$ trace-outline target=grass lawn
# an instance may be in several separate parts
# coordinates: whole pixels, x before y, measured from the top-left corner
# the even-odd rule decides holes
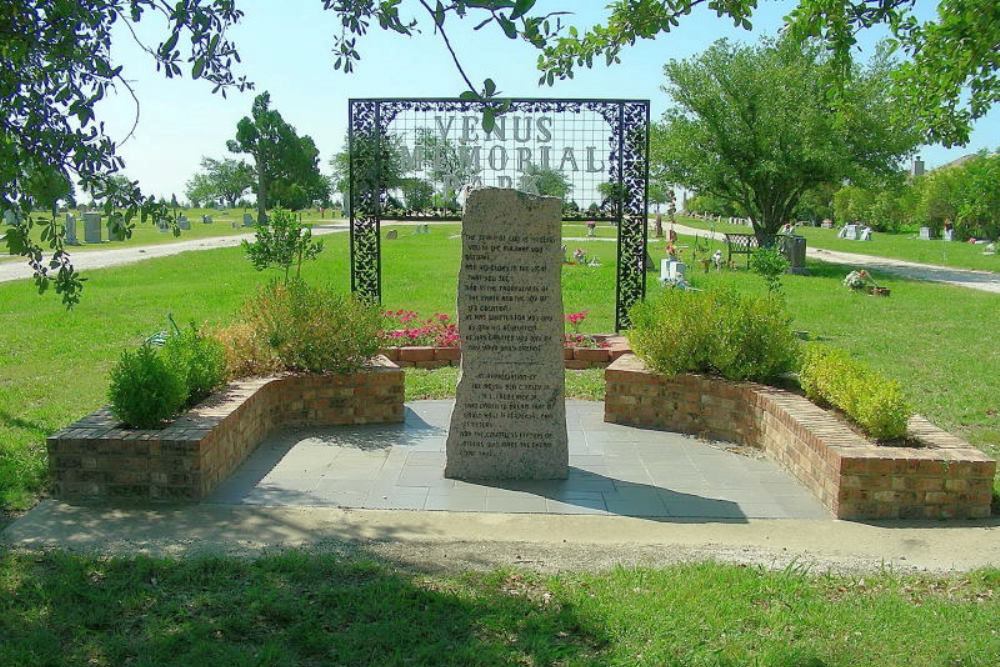
[[[238,248],[189,253],[90,273],[82,304],[67,312],[54,297],[38,297],[28,281],[0,284],[0,508],[29,507],[45,485],[44,437],[105,403],[108,369],[123,349],[166,327],[166,314],[171,311],[178,321],[221,323],[236,317],[236,308],[271,276],[255,272]],[[811,277],[788,276],[785,280],[789,308],[796,327],[851,351],[904,382],[914,406],[944,428],[954,430],[996,455],[1000,452],[1000,352],[993,335],[1000,316],[1000,297],[965,289],[879,277],[894,292],[888,300],[855,295],[839,285],[846,268],[810,262]],[[410,308],[427,315],[437,312],[454,313],[460,245],[457,225],[431,226],[429,234],[416,234],[414,227],[398,227],[399,239],[383,240],[384,302],[388,308]],[[615,243],[595,241],[578,245],[602,261],[601,267],[566,266],[563,277],[566,312],[589,310],[583,329],[594,333],[611,331],[614,317]],[[326,249],[319,260],[302,270],[306,280],[347,290],[349,283],[347,234],[335,234],[325,238]],[[408,396],[446,396],[454,382],[454,370],[408,376]],[[728,282],[742,289],[764,289],[759,277],[742,272],[691,276],[698,288]],[[570,374],[572,395],[600,397],[600,374]],[[650,244],[655,259],[663,254],[662,243]],[[650,295],[658,289],[652,274],[648,278]]]
[[[895,234],[875,232],[871,242],[851,241],[837,238],[837,230],[812,227],[797,227],[797,233],[806,237],[808,248],[818,248],[898,259],[921,263],[952,267],[1000,272],[1000,254],[991,256],[983,255],[984,246],[958,242],[945,242],[940,240],[920,241],[915,233],[899,233]],[[714,227],[712,222],[678,215],[678,223],[706,230]],[[718,223],[714,225],[715,231],[722,233],[753,233],[749,227]]]
[[[404,665],[793,665],[860,666],[993,665],[1000,654],[998,571],[988,570],[947,578],[877,574],[860,578],[705,563],[654,569],[619,569],[609,572],[546,576],[514,570],[427,575],[367,557],[285,553],[257,559],[190,558],[182,560],[98,559],[60,554],[37,555],[0,554],[0,662],[9,665]]]

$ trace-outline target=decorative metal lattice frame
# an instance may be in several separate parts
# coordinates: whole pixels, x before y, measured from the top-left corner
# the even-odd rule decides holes
[[[648,100],[549,99],[512,99],[507,114],[597,114],[606,124],[606,174],[612,196],[606,197],[595,210],[564,215],[567,220],[610,220],[617,225],[616,330],[629,328],[628,310],[645,297],[648,194],[650,106]],[[406,112],[482,113],[484,103],[450,98],[379,99],[353,99],[349,101],[350,209],[351,284],[353,293],[378,303],[381,299],[381,267],[380,226],[383,215],[398,220],[461,220],[461,212],[438,209],[414,211],[391,205],[389,190],[382,177],[382,163],[388,157],[390,124]]]

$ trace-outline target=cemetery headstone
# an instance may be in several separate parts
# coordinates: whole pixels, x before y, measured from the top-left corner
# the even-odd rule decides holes
[[[446,477],[474,479],[562,479],[568,475],[568,446],[566,425],[562,335],[564,331],[561,286],[561,202],[558,198],[532,196],[509,189],[487,188],[472,191],[466,204],[462,226],[462,255],[458,291],[458,320],[463,349],[460,378],[447,441]]]
[[[86,243],[102,243],[101,214],[98,213],[88,212],[83,214],[84,232],[84,239]]]
[[[6,226],[13,226],[17,224],[18,220],[18,215],[12,210],[8,209],[3,212],[3,221]]]
[[[250,227],[254,226],[254,220],[253,216],[249,213],[243,213],[243,227]]]
[[[108,239],[111,241],[125,241],[125,234],[122,216],[115,214],[109,220],[107,224],[108,230]]]
[[[184,230],[191,230],[191,225],[189,219],[184,215],[179,216],[177,221],[179,229]]]
[[[213,220],[212,216],[208,215],[203,215],[202,218],[202,223],[205,224],[212,224]]]
[[[931,240],[930,227],[921,227],[919,231],[919,236],[920,240]]]
[[[805,262],[806,258],[807,240],[805,236],[791,235],[780,237],[780,248],[789,263],[789,267],[788,272],[794,274],[806,274],[806,269]]]
[[[857,224],[846,224],[838,233],[838,238],[849,240],[857,240],[858,228]]]
[[[77,234],[77,222],[75,217],[73,214],[67,213],[65,217],[65,221],[64,225],[65,231],[65,243],[72,245],[78,245]]]
[[[397,230],[393,229],[394,230],[390,230],[386,233],[386,237],[388,240],[392,240],[397,239],[398,235],[398,234]]]

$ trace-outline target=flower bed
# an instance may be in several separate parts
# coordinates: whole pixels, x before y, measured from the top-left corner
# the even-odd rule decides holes
[[[125,429],[107,408],[98,411],[51,436],[47,441],[51,472],[57,497],[73,500],[120,499],[157,501],[168,500],[194,500],[204,498],[254,450],[267,433],[282,426],[319,426],[403,422],[404,380],[401,369],[384,357],[377,357],[359,372],[347,374],[297,374],[289,373],[235,381],[158,430]]]
[[[382,348],[379,352],[401,366],[429,369],[451,366],[459,366],[461,361],[461,342],[457,326],[446,313],[438,313],[429,318],[423,318],[415,311],[401,309],[383,312],[385,328],[381,336]],[[580,326],[587,316],[588,310],[566,314],[565,319],[572,330],[563,335],[565,367],[569,369],[582,369],[604,367],[622,355],[631,351],[626,337],[609,334],[585,334],[580,332]]]
[[[625,337],[612,334],[600,334],[586,335],[590,340],[579,342],[574,339],[572,334],[566,334],[564,349],[565,368],[579,370],[591,368],[603,368],[623,355],[632,352]],[[400,366],[429,369],[460,365],[462,348],[455,346],[417,345],[391,346],[384,348],[379,352]]]
[[[989,516],[996,462],[977,449],[918,416],[910,419],[908,438],[920,443],[921,447],[886,447],[877,445],[853,431],[832,412],[820,408],[803,397],[784,390],[750,382],[735,382],[703,375],[685,374],[669,377],[652,372],[639,357],[626,354],[613,363],[606,371],[605,421],[648,428],[665,429],[762,448],[806,486],[840,519],[929,518],[984,518]]]

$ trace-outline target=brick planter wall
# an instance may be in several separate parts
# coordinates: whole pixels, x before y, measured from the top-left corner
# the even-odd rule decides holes
[[[456,347],[406,346],[402,347],[391,347],[381,350],[382,354],[402,367],[411,367],[429,369],[451,366],[460,366],[461,358],[461,349]],[[625,337],[607,334],[601,334],[594,337],[607,343],[607,347],[599,348],[565,347],[565,368],[579,370],[593,368],[604,368],[619,357],[632,352]]]
[[[105,407],[51,436],[47,442],[50,468],[57,497],[74,500],[104,499],[193,500],[205,497],[254,450],[267,433],[284,425],[313,426],[403,422],[404,372],[387,359],[380,356],[361,372],[349,375],[290,374],[236,381],[159,430],[125,430]]]
[[[877,445],[854,432],[834,414],[791,392],[752,383],[737,383],[701,375],[682,375],[668,378],[648,370],[638,356],[625,355],[609,366],[606,373],[605,421],[681,432],[762,448],[810,489],[839,519],[923,518],[984,518],[989,516],[996,462],[977,449],[918,416],[910,421],[910,435],[925,447],[890,447]]]

